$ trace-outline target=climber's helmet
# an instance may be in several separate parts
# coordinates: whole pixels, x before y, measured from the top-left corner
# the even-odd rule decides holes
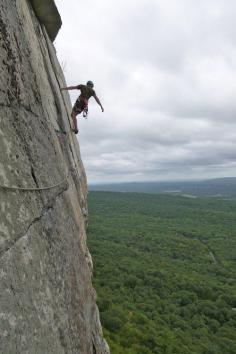
[[[87,87],[88,86],[92,88],[94,87],[94,85],[92,81],[88,81],[87,83]]]

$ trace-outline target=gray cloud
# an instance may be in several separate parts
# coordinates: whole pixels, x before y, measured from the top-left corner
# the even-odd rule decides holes
[[[122,0],[114,2],[107,0],[79,2],[72,0],[68,4],[61,0],[56,0],[64,24],[56,41],[56,48],[61,62],[65,64],[65,73],[68,85],[77,84],[92,79],[96,85],[96,91],[105,106],[105,113],[101,113],[99,108],[91,98],[89,120],[79,119],[80,132],[79,137],[82,155],[88,176],[89,182],[98,182],[216,177],[236,175],[236,155],[235,151],[236,131],[236,102],[235,98],[236,86],[236,64],[235,27],[236,3],[230,0],[226,2],[222,0],[184,0],[180,2],[176,0]],[[79,92],[71,92],[71,98],[74,102]]]

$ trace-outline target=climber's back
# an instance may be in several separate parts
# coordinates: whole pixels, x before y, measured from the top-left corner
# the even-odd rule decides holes
[[[88,100],[89,99],[91,98],[89,97],[95,96],[95,92],[92,87],[91,87],[87,85],[85,85],[81,84],[77,86],[77,90],[78,88],[81,92],[81,96],[82,96]]]

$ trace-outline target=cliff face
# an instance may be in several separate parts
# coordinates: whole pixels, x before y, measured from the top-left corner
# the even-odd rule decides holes
[[[74,134],[70,133],[70,101],[67,93],[60,94],[59,86],[66,86],[63,74],[57,60],[52,42],[60,26],[60,18],[52,0],[2,0],[0,7],[0,186],[0,353],[9,354],[30,353],[47,354],[74,353],[108,353],[109,351],[103,338],[95,298],[95,293],[91,284],[92,261],[86,245],[86,233],[85,228],[87,212],[86,196],[87,192],[86,178],[77,141]],[[48,10],[45,16],[39,5],[44,3]]]

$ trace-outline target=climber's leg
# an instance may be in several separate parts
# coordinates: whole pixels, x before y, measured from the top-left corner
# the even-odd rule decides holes
[[[71,115],[73,122],[74,129],[73,127],[73,131],[76,135],[78,132],[78,128],[77,123],[76,114],[73,110],[71,114]]]
[[[74,129],[72,129],[76,135],[78,133],[78,129],[76,116],[82,112],[83,108],[82,106],[81,108],[82,103],[80,99],[77,99],[72,109],[71,117],[72,117]]]

